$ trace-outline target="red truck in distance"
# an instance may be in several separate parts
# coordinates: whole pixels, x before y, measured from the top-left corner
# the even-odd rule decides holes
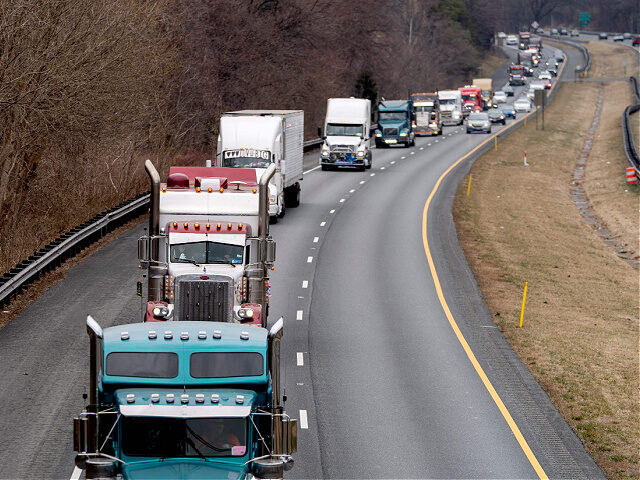
[[[463,114],[466,118],[470,113],[478,111],[482,111],[482,92],[481,88],[473,85],[467,85],[458,89],[461,94],[463,105]]]

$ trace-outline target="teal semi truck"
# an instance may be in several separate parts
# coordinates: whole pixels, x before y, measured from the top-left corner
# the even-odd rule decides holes
[[[415,145],[415,134],[412,126],[414,119],[413,105],[411,100],[384,100],[379,102],[378,107],[378,128],[374,131],[376,148],[398,144],[402,144],[406,147]]]
[[[283,332],[283,319],[278,320],[269,331],[261,327],[231,323],[200,321],[169,322],[159,329],[159,323],[140,323],[103,328],[89,315],[86,324],[90,340],[90,384],[89,403],[81,414],[74,419],[74,449],[77,453],[76,466],[86,470],[86,480],[99,479],[216,479],[281,478],[293,465],[292,453],[297,449],[297,422],[286,415],[280,390],[280,343]]]

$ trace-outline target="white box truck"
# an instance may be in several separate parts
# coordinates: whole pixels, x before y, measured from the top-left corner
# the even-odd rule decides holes
[[[269,184],[269,212],[271,223],[284,216],[286,207],[297,207],[300,202],[301,181],[303,177],[303,156],[304,112],[300,110],[243,110],[224,113],[221,117],[216,162],[218,167],[241,168],[251,168],[256,170],[257,181],[272,162],[276,165],[276,173]]]
[[[324,140],[321,150],[321,156],[320,163],[322,170],[342,166],[356,167],[362,170],[372,167],[372,154],[370,148],[371,104],[370,99],[348,98],[330,98],[327,102],[327,110],[324,127],[324,136],[322,136],[322,129],[319,127],[319,134]]]
[[[438,92],[438,96],[439,100],[441,117],[443,125],[460,125],[463,123],[462,102],[461,92],[457,90],[443,90]]]

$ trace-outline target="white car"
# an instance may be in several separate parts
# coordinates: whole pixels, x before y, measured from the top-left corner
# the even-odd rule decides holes
[[[507,35],[503,32],[498,32],[497,37],[500,38],[505,38]]]
[[[539,74],[538,79],[543,80],[551,80],[552,78],[552,77],[551,73],[547,71],[544,71]]]
[[[624,40],[624,36],[622,35],[616,35],[613,37],[613,41],[616,42],[622,42]]]
[[[517,45],[518,43],[518,38],[514,35],[508,35],[506,38],[505,43],[508,45]]]
[[[507,93],[503,91],[496,91],[494,94],[493,99],[495,103],[506,103],[507,99]]]
[[[531,88],[524,94],[529,100],[533,101],[535,97],[535,90]]]
[[[528,98],[520,98],[514,102],[514,109],[515,109],[517,113],[524,112],[529,112],[533,106]]]

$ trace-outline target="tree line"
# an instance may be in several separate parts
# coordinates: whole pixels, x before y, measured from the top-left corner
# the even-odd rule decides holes
[[[63,232],[98,213],[148,188],[141,161],[150,157],[163,171],[171,164],[201,162],[215,153],[220,113],[233,109],[304,109],[307,138],[312,136],[323,120],[327,98],[364,94],[405,99],[409,90],[437,90],[462,84],[474,75],[489,45],[498,18],[496,3],[488,0],[360,0],[356,2],[327,0],[15,0],[0,3],[0,271],[4,271]]]

